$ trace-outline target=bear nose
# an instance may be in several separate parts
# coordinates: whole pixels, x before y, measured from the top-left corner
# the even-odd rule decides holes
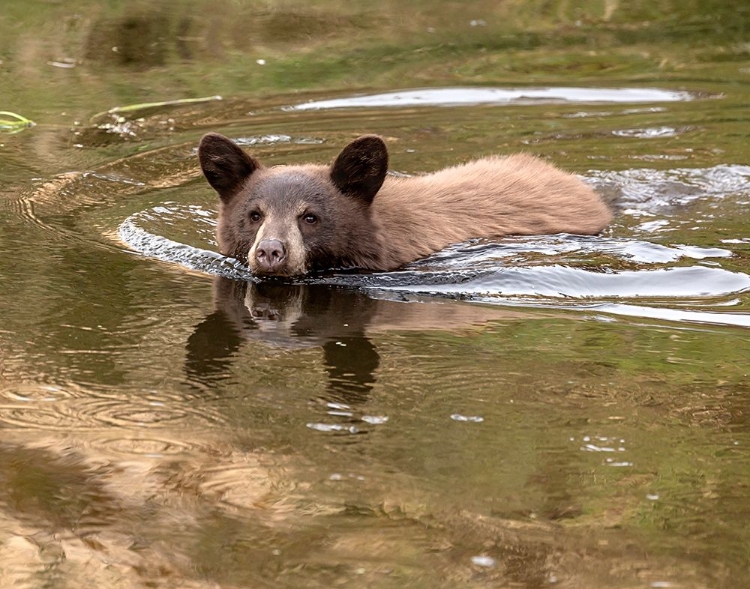
[[[266,239],[259,242],[256,248],[255,257],[259,268],[264,272],[272,273],[280,268],[286,259],[286,251],[284,245],[281,241],[274,239]]]

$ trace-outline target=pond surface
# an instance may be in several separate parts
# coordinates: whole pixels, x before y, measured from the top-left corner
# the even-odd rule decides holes
[[[0,108],[28,116],[37,126],[0,131],[0,345],[0,585],[19,587],[407,587],[734,588],[750,584],[750,418],[750,55],[734,20],[717,11],[712,49],[699,14],[675,25],[656,1],[652,18],[673,33],[653,40],[640,29],[647,18],[609,2],[578,15],[540,13],[538,38],[508,32],[512,26],[534,29],[523,9],[511,18],[491,3],[440,4],[432,16],[419,1],[401,18],[390,18],[391,5],[369,11],[337,3],[267,5],[256,15],[236,2],[203,23],[204,2],[184,2],[179,18],[139,3],[109,9],[83,1],[67,6],[51,3],[32,18],[14,1],[0,27]],[[196,142],[210,129],[230,136],[269,165],[328,161],[357,134],[379,133],[389,145],[393,173],[420,174],[489,153],[535,152],[590,182],[618,212],[612,225],[599,238],[564,235],[468,241],[391,273],[330,273],[290,283],[256,281],[241,264],[215,253],[215,198],[196,165]]]

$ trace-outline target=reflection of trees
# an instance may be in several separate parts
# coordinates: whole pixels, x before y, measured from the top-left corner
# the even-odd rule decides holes
[[[173,42],[179,30],[172,31],[169,20],[166,13],[161,13],[157,10],[115,18],[104,17],[94,22],[86,43],[85,58],[93,60],[141,69],[164,66],[167,60],[167,44]]]
[[[716,47],[716,55],[743,55],[750,19],[750,11],[721,0],[627,2],[605,1],[577,3],[540,0],[474,0],[468,13],[463,3],[420,0],[406,4],[392,0],[381,2],[236,2],[229,0],[180,0],[166,4],[142,1],[104,3],[93,0],[37,4],[31,12],[23,0],[4,0],[0,32],[0,59],[9,71],[2,80],[15,86],[10,98],[36,112],[50,112],[50,102],[66,103],[59,108],[84,121],[93,112],[121,104],[208,94],[245,95],[251,91],[307,87],[331,87],[333,81],[345,81],[339,86],[372,85],[373,79],[404,80],[393,72],[400,62],[410,64],[411,70],[400,70],[401,74],[429,72],[455,80],[455,69],[479,83],[489,83],[509,68],[505,54],[516,49],[563,50],[590,53],[592,49],[670,42],[678,44],[673,58],[680,60],[685,46]],[[259,58],[278,61],[279,71],[262,74],[254,61]],[[673,59],[667,52],[655,51],[646,68],[661,68],[660,62]],[[559,62],[558,71],[577,68],[574,60]],[[478,72],[466,67],[481,50]],[[599,66],[613,67],[615,62],[604,60]],[[487,26],[466,26],[471,19]],[[518,74],[510,69],[511,80],[517,84]],[[449,61],[446,72],[439,67]]]

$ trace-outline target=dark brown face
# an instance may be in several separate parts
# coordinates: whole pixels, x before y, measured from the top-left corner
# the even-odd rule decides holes
[[[255,275],[292,276],[305,274],[310,271],[347,265],[347,249],[350,242],[356,241],[356,235],[369,225],[369,207],[365,203],[340,194],[327,177],[326,170],[291,168],[284,167],[259,171],[238,196],[238,202],[227,221],[234,229],[245,252],[248,265]]]
[[[222,202],[217,232],[222,252],[246,262],[254,274],[273,276],[293,276],[328,268],[363,265],[362,261],[377,255],[369,205],[382,184],[387,168],[387,153],[381,139],[374,137],[362,137],[345,148],[332,166],[291,166],[266,169],[227,138],[216,134],[209,134],[202,140],[199,155],[204,173],[209,182],[218,192]]]

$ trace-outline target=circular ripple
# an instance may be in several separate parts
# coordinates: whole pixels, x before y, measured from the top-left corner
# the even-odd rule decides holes
[[[60,410],[60,405],[50,405],[22,407],[0,408],[0,423],[8,426],[26,429],[55,430],[61,430],[68,431],[80,428],[82,424],[75,417]]]
[[[252,507],[270,491],[271,487],[267,469],[257,463],[247,464],[248,457],[244,457],[242,464],[233,464],[201,471],[201,477],[202,481],[199,485],[201,492],[206,495],[211,495],[219,497],[221,502],[239,507]]]
[[[224,418],[204,408],[198,409],[175,404],[169,406],[156,403],[133,402],[103,399],[78,399],[52,403],[35,404],[24,407],[0,407],[0,423],[28,429],[67,430],[93,429],[105,426],[114,426],[130,428],[158,428],[170,426],[211,427],[224,422]]]
[[[69,388],[65,388],[53,385],[29,385],[20,384],[7,389],[0,388],[0,396],[12,402],[37,403],[48,403],[55,402],[80,396],[80,392],[75,392]]]
[[[681,168],[666,170],[658,170],[647,168],[638,168],[616,171],[601,171],[591,172],[587,177],[599,189],[613,189],[618,193],[617,200],[618,206],[624,209],[623,214],[645,214],[659,215],[675,207],[684,206],[697,200],[709,198],[719,199],[732,195],[750,196],[750,166],[736,165],[719,165],[709,168]]]
[[[219,416],[213,415],[204,408],[198,410],[187,406],[175,404],[168,405],[160,403],[133,402],[114,400],[94,400],[84,405],[78,413],[82,421],[100,425],[104,424],[125,427],[134,427],[145,428],[171,426],[188,422],[192,424],[215,425],[224,421]]]
[[[201,444],[192,444],[181,440],[151,437],[140,438],[111,438],[100,440],[95,444],[101,449],[123,455],[158,456],[175,456],[185,454],[192,452],[198,448]]]

